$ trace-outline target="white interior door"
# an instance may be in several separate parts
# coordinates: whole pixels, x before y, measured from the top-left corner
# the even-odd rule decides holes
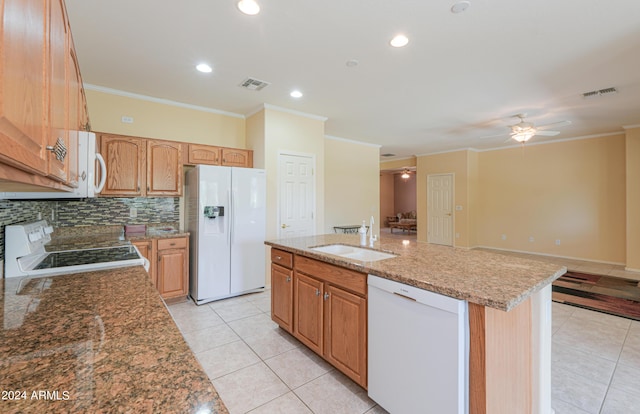
[[[293,237],[310,235],[314,234],[315,228],[315,160],[314,156],[282,153],[279,156],[279,167],[278,171],[279,181],[279,237]]]
[[[427,190],[427,241],[430,243],[453,246],[453,190],[454,178],[453,174],[428,175]]]

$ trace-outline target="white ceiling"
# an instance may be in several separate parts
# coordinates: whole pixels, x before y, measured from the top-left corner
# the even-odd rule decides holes
[[[397,158],[463,148],[487,149],[508,145],[508,126],[517,122],[508,116],[526,112],[527,120],[539,125],[565,120],[573,122],[554,137],[535,136],[530,143],[624,131],[622,127],[640,124],[640,0],[473,0],[465,12],[455,15],[449,10],[456,0],[261,0],[261,13],[253,17],[239,13],[233,0],[65,0],[83,78],[87,84],[245,115],[265,104],[326,117],[326,135],[381,145],[381,153],[395,153]],[[272,83],[260,92],[250,91],[237,86],[248,76]],[[619,93],[585,100],[581,93],[615,86]],[[411,39],[407,47],[396,49],[388,45],[389,39],[400,31]],[[205,61],[214,68],[211,74],[196,73],[194,65]],[[305,93],[301,99],[291,98],[288,93],[295,87]],[[355,68],[345,66],[350,58],[360,62]],[[502,137],[480,138],[501,133]]]

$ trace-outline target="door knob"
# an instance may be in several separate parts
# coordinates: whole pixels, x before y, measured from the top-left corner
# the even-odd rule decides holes
[[[288,225],[284,224],[282,224],[281,227],[283,229],[289,227]]]

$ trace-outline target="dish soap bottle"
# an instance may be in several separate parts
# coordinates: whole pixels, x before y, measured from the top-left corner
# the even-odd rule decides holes
[[[362,223],[361,227],[360,227],[358,232],[360,237],[360,245],[362,246],[366,246],[367,242],[366,238],[367,230],[367,229],[365,225],[365,220],[363,220]]]

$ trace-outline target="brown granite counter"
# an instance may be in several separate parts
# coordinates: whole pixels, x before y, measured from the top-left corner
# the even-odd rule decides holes
[[[382,239],[375,242],[374,249],[395,253],[398,257],[378,261],[366,262],[314,251],[309,248],[332,244],[342,244],[359,247],[359,235],[327,234],[323,235],[264,241],[267,245],[304,256],[393,280],[427,290],[486,306],[506,311],[510,310],[545,286],[549,284],[566,272],[566,267],[549,263],[500,255],[488,252],[443,246],[412,241],[407,244],[398,239]]]
[[[227,413],[226,408],[182,336],[149,278],[141,267],[126,268],[39,278],[18,278],[0,279],[0,307],[3,324],[0,330],[0,413],[51,413],[111,413],[120,412],[143,413],[191,413],[204,412]]]
[[[171,224],[161,223],[147,226],[146,231],[138,233],[131,233],[127,234],[123,233],[123,227],[118,225],[104,226],[81,226],[62,228],[56,229],[52,236],[52,240],[44,248],[49,251],[71,250],[93,248],[110,247],[124,244],[128,246],[129,242],[155,238],[156,239],[188,236],[190,233],[180,230]]]

